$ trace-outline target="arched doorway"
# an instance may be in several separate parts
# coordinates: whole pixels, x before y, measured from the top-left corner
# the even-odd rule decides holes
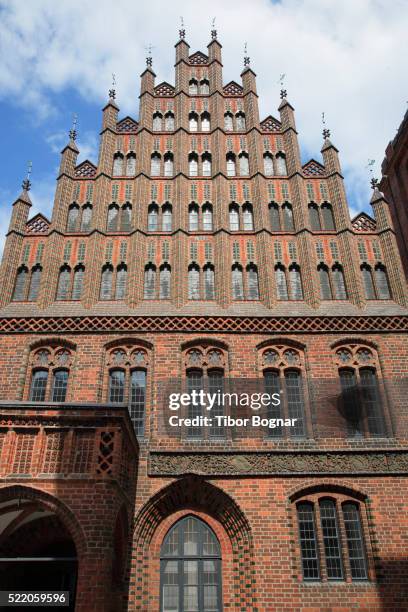
[[[70,606],[66,610],[74,611],[77,574],[77,551],[71,535],[60,519],[54,512],[35,500],[16,497],[0,503],[0,590],[32,591],[70,591]],[[48,611],[55,608],[47,607]]]

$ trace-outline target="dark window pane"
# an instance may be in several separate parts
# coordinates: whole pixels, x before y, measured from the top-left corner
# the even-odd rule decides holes
[[[46,388],[48,376],[48,372],[45,370],[38,370],[33,373],[30,392],[30,401],[45,401]]]
[[[381,398],[376,374],[373,370],[364,368],[360,370],[361,391],[365,414],[367,419],[368,430],[371,435],[380,437],[386,435],[386,430],[382,408]]]
[[[117,271],[116,286],[116,293],[115,297],[117,300],[121,300],[125,298],[126,294],[127,274],[127,270],[126,266],[120,266]]]
[[[381,267],[376,267],[375,272],[376,285],[377,289],[378,299],[390,299],[390,292],[387,274],[385,268]]]
[[[319,274],[320,286],[320,298],[323,300],[332,300],[332,293],[330,283],[328,270],[324,267],[320,267],[318,270]]]
[[[187,387],[189,393],[194,390],[200,391],[203,387],[203,378],[201,370],[192,370],[187,373]],[[202,416],[203,408],[197,401],[197,405],[190,404],[188,407],[187,414],[188,418],[193,418],[197,416]],[[187,428],[186,435],[190,438],[200,438],[202,433],[202,428],[199,426],[192,426]]]
[[[272,371],[264,371],[264,382],[265,392],[271,395],[276,393],[280,393],[280,388],[281,388],[279,372],[270,370]],[[269,404],[267,408],[267,417],[270,418],[276,418],[274,419],[282,418],[282,404],[276,405]],[[283,434],[283,427],[271,428],[267,427],[267,435],[270,437],[281,437]]]
[[[23,267],[17,271],[16,281],[13,294],[13,301],[21,301],[25,299],[27,282],[28,278],[28,272],[27,268]]]
[[[340,370],[339,374],[342,392],[341,405],[342,413],[346,421],[347,433],[348,437],[359,437],[363,435],[362,409],[356,376],[353,370]]]
[[[343,270],[338,266],[334,266],[332,272],[334,291],[336,300],[347,300],[347,294]]]
[[[319,562],[317,548],[315,522],[313,505],[309,503],[300,503],[297,507],[299,533],[301,553],[303,576],[304,580],[318,580],[320,577]]]
[[[290,428],[290,435],[295,436],[302,436],[305,434],[304,423],[304,402],[302,382],[300,373],[296,371],[285,371],[286,395],[288,414],[289,418],[293,419],[297,419],[294,426]]]
[[[343,571],[340,544],[338,530],[337,514],[335,502],[331,500],[322,500],[319,505],[322,531],[326,563],[326,567],[328,580],[339,580],[343,578]]]
[[[347,540],[351,573],[353,580],[364,580],[368,578],[367,569],[367,565],[359,510],[356,504],[352,503],[345,503],[343,506],[343,516]]]
[[[40,266],[36,266],[32,271],[29,292],[28,296],[28,300],[33,301],[37,300],[39,291],[42,269]]]
[[[323,221],[323,229],[328,230],[334,230],[335,228],[333,213],[332,209],[330,205],[323,204],[321,208],[322,215]]]
[[[84,269],[83,267],[79,267],[75,270],[74,274],[72,294],[72,298],[73,300],[77,300],[81,299],[83,286],[84,274]]]
[[[373,282],[371,269],[367,266],[363,266],[361,269],[366,300],[370,300],[375,299],[375,291]]]
[[[61,270],[59,276],[57,291],[56,300],[65,300],[69,299],[69,292],[70,286],[71,272],[70,268],[66,267]]]
[[[321,230],[321,227],[319,214],[317,206],[313,205],[309,205],[309,217],[311,229],[314,231],[318,231]]]
[[[279,208],[277,204],[272,204],[270,207],[270,215],[271,227],[272,231],[281,231],[280,217]]]
[[[156,282],[156,270],[154,266],[147,266],[145,270],[144,287],[144,299],[154,299],[156,296],[156,288],[155,290]]]
[[[66,397],[68,378],[68,371],[64,370],[59,370],[55,372],[54,371],[53,382],[52,397],[52,401],[57,402],[64,402]]]
[[[146,394],[146,372],[142,370],[134,370],[131,374],[130,401],[129,406],[129,413],[135,429],[136,435],[143,435],[144,431]]]

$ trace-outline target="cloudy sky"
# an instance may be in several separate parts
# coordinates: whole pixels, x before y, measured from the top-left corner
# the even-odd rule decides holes
[[[251,66],[257,74],[261,118],[276,113],[279,102],[279,75],[285,72],[289,99],[295,108],[303,160],[313,157],[320,159],[321,137],[321,115],[323,111],[334,142],[339,149],[352,213],[368,208],[369,186],[368,159],[376,159],[374,174],[378,175],[386,143],[393,138],[407,108],[408,0],[233,0],[207,0],[201,3],[183,0],[150,0],[146,2],[131,0],[29,0],[0,0],[0,117],[2,145],[0,155],[0,222],[2,235],[6,230],[12,201],[18,196],[29,159],[33,161],[32,186],[33,212],[50,213],[60,150],[66,141],[73,111],[78,114],[78,143],[82,159],[96,160],[102,107],[106,100],[112,73],[116,73],[118,102],[122,116],[129,114],[137,118],[140,74],[145,66],[146,47],[153,45],[153,63],[158,83],[165,79],[173,84],[174,45],[177,40],[182,14],[191,51],[205,50],[210,38],[211,20],[215,16],[218,37],[223,46],[224,81],[237,80],[242,69],[244,41],[248,44]]]

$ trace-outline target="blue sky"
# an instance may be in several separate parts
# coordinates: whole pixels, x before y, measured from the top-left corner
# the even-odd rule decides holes
[[[137,116],[140,72],[144,69],[147,44],[153,44],[153,65],[158,83],[165,79],[173,83],[174,48],[182,14],[191,51],[205,50],[210,38],[211,20],[215,16],[219,39],[223,45],[224,81],[238,80],[242,67],[244,41],[248,44],[251,66],[256,72],[262,119],[269,114],[277,115],[279,100],[279,74],[286,73],[285,85],[289,99],[295,107],[303,159],[320,158],[321,138],[321,115],[324,110],[334,143],[339,148],[352,213],[369,208],[369,175],[366,166],[369,158],[377,160],[374,169],[377,176],[387,142],[394,136],[407,107],[408,37],[408,3],[404,0],[344,0],[340,3],[323,0],[283,0],[277,3],[266,0],[237,0],[233,3],[217,0],[206,0],[205,12],[197,10],[197,4],[181,0],[151,0],[143,5],[132,0],[101,0],[97,3],[90,0],[37,0],[31,2],[0,0],[0,124],[3,145],[0,154],[0,223],[2,235],[7,229],[11,204],[18,195],[29,159],[33,161],[32,184],[33,213],[40,211],[50,215],[60,150],[65,144],[74,111],[78,114],[78,144],[81,157],[96,161],[102,107],[106,100],[112,72],[116,72],[118,101],[122,115]]]

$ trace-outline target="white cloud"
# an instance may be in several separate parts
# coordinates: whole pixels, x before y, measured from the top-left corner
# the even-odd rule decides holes
[[[275,3],[265,0],[237,0],[233,3],[206,0],[205,11],[197,10],[197,4],[183,0],[151,0],[148,4],[129,0],[99,0],[98,5],[88,0],[20,2],[16,0],[0,0],[1,19],[0,24],[0,95],[37,111],[40,120],[53,112],[49,94],[72,87],[95,106],[95,113],[106,97],[113,71],[117,77],[118,102],[123,114],[136,115],[140,72],[144,69],[145,45],[153,43],[154,69],[158,76],[157,81],[167,80],[173,82],[174,47],[179,29],[179,14],[184,16],[190,50],[204,49],[209,41],[211,18],[216,14],[219,38],[223,45],[224,81],[238,80],[242,67],[243,43],[247,41],[251,65],[258,75],[261,117],[271,113],[276,115],[279,102],[279,73],[287,73],[286,86],[290,100],[295,108],[302,148],[318,159],[321,142],[321,112],[325,111],[333,141],[339,149],[353,199],[353,207],[366,206],[369,198],[368,177],[365,168],[368,158],[375,158],[377,176],[387,142],[393,137],[406,109],[406,92],[401,85],[407,81],[408,28],[408,3],[404,0],[345,0],[338,2],[323,0],[285,0]],[[81,141],[83,157],[95,157],[96,142],[84,133]],[[50,145],[57,146],[56,138]]]

